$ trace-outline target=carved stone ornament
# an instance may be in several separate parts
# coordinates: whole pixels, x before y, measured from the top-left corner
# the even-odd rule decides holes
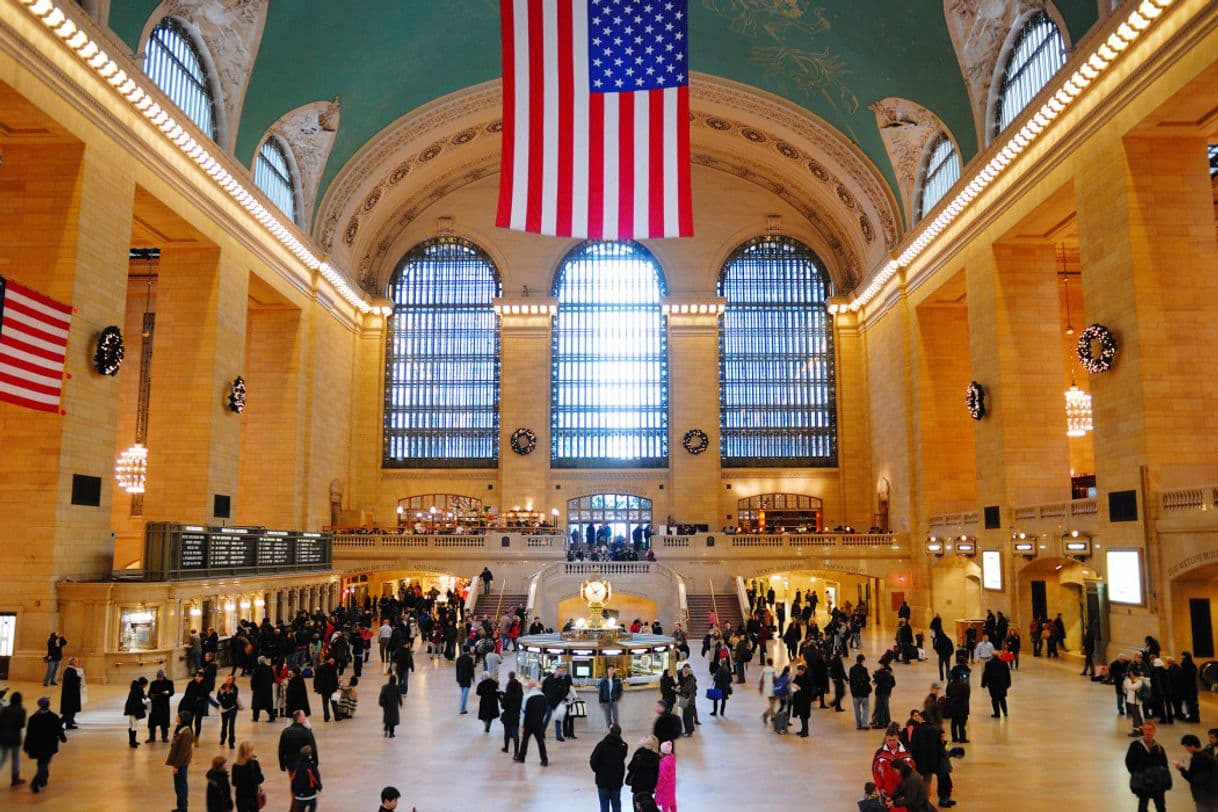
[[[319,185],[336,138],[340,120],[340,101],[336,98],[330,101],[319,101],[304,105],[289,112],[276,121],[267,131],[282,140],[290,150],[294,159],[299,179],[301,193],[299,223],[310,224],[319,189]]]
[[[235,145],[237,128],[265,24],[270,0],[167,0],[150,16],[144,40],[156,24],[167,15],[183,22],[188,29],[202,40],[211,58],[210,66],[220,87],[220,99],[225,125],[221,131],[224,147],[231,152]]]
[[[918,178],[928,145],[940,131],[951,136],[943,122],[931,111],[919,104],[904,98],[888,97],[869,105],[876,115],[877,125],[895,174],[908,223],[913,223],[917,215],[917,190]]]

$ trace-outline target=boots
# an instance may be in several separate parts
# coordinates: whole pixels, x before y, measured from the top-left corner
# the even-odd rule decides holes
[[[139,743],[137,740],[137,733],[134,729],[129,729],[129,746],[132,748],[139,748]]]

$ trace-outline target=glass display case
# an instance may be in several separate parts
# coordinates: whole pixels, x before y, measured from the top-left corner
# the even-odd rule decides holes
[[[147,651],[157,648],[157,618],[158,610],[154,608],[132,607],[120,607],[118,651]]]

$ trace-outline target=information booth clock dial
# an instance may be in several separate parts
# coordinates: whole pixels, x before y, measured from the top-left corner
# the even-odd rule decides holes
[[[602,603],[606,600],[608,592],[606,584],[601,581],[588,581],[584,588],[584,595],[587,602],[592,603]]]

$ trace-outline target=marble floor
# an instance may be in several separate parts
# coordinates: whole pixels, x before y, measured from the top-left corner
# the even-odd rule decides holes
[[[396,740],[382,739],[376,692],[380,682],[375,654],[367,669],[360,711],[353,720],[327,724],[313,717],[324,787],[320,810],[375,810],[382,785],[395,784],[405,795],[399,809],[427,812],[462,809],[541,810],[595,810],[599,808],[588,757],[600,734],[596,702],[589,702],[591,718],[577,722],[577,740],[558,743],[548,737],[549,767],[541,768],[534,751],[522,766],[501,753],[502,728],[497,721],[485,735],[472,696],[469,715],[457,715],[457,691],[452,664],[420,654]],[[1046,661],[1026,657],[1009,696],[1010,718],[990,719],[987,695],[975,688],[966,758],[955,763],[957,809],[1010,812],[1054,802],[1068,803],[1073,812],[1137,808],[1122,761],[1128,742],[1125,720],[1115,715],[1113,689],[1078,676],[1079,660]],[[702,724],[694,737],[679,742],[678,797],[681,810],[854,810],[881,734],[854,730],[852,714],[814,710],[811,739],[773,735],[758,720],[763,705],[750,667],[750,683],[730,699],[726,718],[709,717],[709,701],[700,700]],[[34,796],[27,787],[0,787],[0,809],[171,810],[174,799],[165,743],[128,748],[122,708],[126,686],[104,686],[90,679],[89,704],[52,765],[50,787]],[[271,810],[289,808],[287,776],[277,770],[276,747],[281,724],[252,723],[246,711],[238,724],[238,740],[252,739],[263,761]],[[903,722],[910,708],[920,704],[937,672],[930,662],[897,667],[892,716]],[[653,692],[628,693],[621,706],[624,735],[631,748],[651,729]],[[218,719],[209,717],[191,769],[191,806],[204,809],[204,775],[217,749]],[[1203,704],[1204,725],[1177,725],[1160,730],[1171,760],[1184,756],[1178,737],[1189,731],[1200,736],[1218,717],[1218,704]],[[1168,809],[1193,809],[1187,786],[1178,776],[1168,798]],[[47,690],[36,684],[12,683],[31,707]],[[703,662],[695,650],[694,663],[702,694],[709,682]],[[33,764],[23,761],[22,777],[33,778]]]

